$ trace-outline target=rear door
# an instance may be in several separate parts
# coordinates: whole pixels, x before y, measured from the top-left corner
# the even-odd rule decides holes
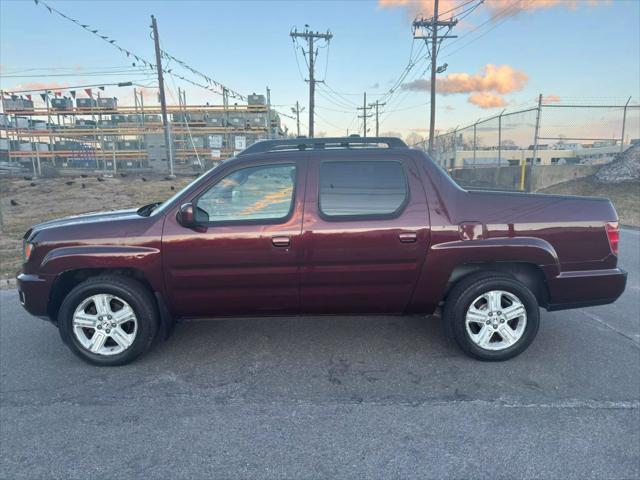
[[[162,251],[166,285],[172,309],[177,316],[203,316],[296,313],[299,308],[299,263],[301,255],[300,237],[306,168],[303,160],[296,161],[269,154],[266,159],[229,166],[190,199],[194,204],[201,227],[188,229],[177,222],[175,212],[170,212],[165,221]]]
[[[402,313],[408,304],[427,251],[429,236],[429,224],[425,193],[413,160],[390,150],[371,150],[340,152],[326,152],[323,157],[310,160],[303,223],[303,240],[305,255],[301,265],[301,308],[310,313]]]

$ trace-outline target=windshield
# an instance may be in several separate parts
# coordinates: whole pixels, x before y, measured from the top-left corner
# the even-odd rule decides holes
[[[150,216],[154,215],[163,211],[175,201],[179,197],[186,191],[201,181],[212,171],[217,167],[215,167],[201,174],[165,201],[151,204],[141,207],[138,211],[139,214],[143,216]]]

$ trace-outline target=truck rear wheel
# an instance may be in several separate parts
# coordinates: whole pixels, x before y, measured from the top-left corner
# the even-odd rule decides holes
[[[447,298],[443,314],[448,333],[466,354],[481,360],[500,361],[514,357],[526,350],[536,336],[539,326],[539,307],[536,297],[525,285],[509,275],[492,272],[482,272],[463,279],[454,286]]]
[[[63,340],[76,355],[92,364],[103,366],[113,366],[127,364],[146,351],[150,346],[157,331],[158,317],[156,306],[150,292],[136,280],[116,275],[105,275],[90,278],[73,288],[63,301],[58,316],[59,331]]]

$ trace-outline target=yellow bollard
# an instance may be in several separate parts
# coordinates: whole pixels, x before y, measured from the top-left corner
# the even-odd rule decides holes
[[[524,192],[525,182],[526,162],[523,158],[521,161],[521,171],[520,186],[520,190]]]

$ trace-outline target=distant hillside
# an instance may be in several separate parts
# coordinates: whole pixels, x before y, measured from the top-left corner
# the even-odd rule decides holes
[[[640,181],[625,181],[617,183],[604,183],[597,180],[595,175],[589,177],[581,178],[557,184],[539,191],[541,193],[588,196],[599,196],[609,198],[614,205],[618,214],[621,224],[629,226],[640,227]]]

